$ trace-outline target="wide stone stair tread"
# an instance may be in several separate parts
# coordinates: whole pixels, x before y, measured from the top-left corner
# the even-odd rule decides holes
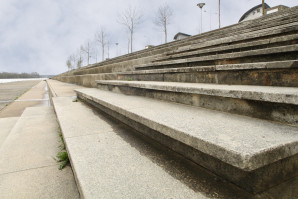
[[[188,72],[186,73],[193,72],[215,71],[240,70],[244,70],[271,69],[285,69],[298,68],[298,61],[296,60],[291,60],[287,61],[263,62],[254,63],[232,64],[217,65],[205,66],[184,67],[174,68],[156,69],[140,70],[123,72],[115,73],[100,73],[97,75],[113,75],[111,74],[120,75],[143,74],[152,74],[159,73],[157,74],[166,73],[181,73]]]
[[[298,51],[298,44],[294,44],[292,45],[282,46],[263,49],[251,50],[244,51],[231,53],[226,53],[215,55],[206,56],[191,58],[179,59],[167,61],[162,61],[154,63],[146,64],[135,67],[137,71],[138,70],[143,70],[148,68],[152,68],[160,66],[171,67],[171,65],[187,63],[203,61],[207,61],[225,59],[239,58],[246,57],[250,57],[262,55],[267,55],[279,53],[293,52]]]
[[[144,97],[130,96],[103,91],[96,89],[80,89],[76,91],[78,95],[101,105],[109,109],[133,120],[174,139],[192,147],[204,153],[214,157],[226,163],[247,171],[253,170],[287,157],[297,154],[298,133],[298,129],[294,127],[252,118],[209,110],[202,108],[196,108],[189,106],[149,99]]]
[[[211,46],[208,48],[200,49],[200,47],[189,50],[184,51],[176,52],[172,54],[167,54],[166,56],[156,59],[156,61],[158,60],[171,59],[175,58],[175,59],[188,56],[200,55],[204,53],[220,53],[223,51],[233,50],[234,51],[241,50],[248,47],[252,47],[254,48],[258,46],[261,47],[265,48],[269,47],[263,45],[270,45],[274,44],[277,45],[277,43],[284,42],[289,42],[298,38],[298,34],[292,34],[294,35],[290,35],[274,37],[266,39],[257,40],[251,41],[241,41],[241,43],[237,42],[237,44],[228,44],[224,46],[213,47]]]
[[[173,82],[142,81],[128,81],[106,80],[98,80],[97,83],[106,85],[127,86],[131,87],[149,89],[166,91],[187,93],[208,95],[226,97],[245,99],[262,101],[282,103],[293,104],[298,105],[298,88],[292,87],[257,86],[249,85],[229,85],[217,84],[195,83]]]
[[[195,72],[216,71],[249,70],[275,69],[285,69],[298,68],[298,61],[296,60],[288,60],[290,61],[261,62],[255,63],[251,63],[220,65],[203,66],[185,67],[173,68],[157,69],[139,70],[133,71],[119,72],[109,73],[87,74],[84,75],[88,76],[92,76],[101,77],[103,81],[106,77],[110,77],[116,79],[119,74],[120,76],[127,75],[139,75],[154,74],[175,73],[188,73]],[[107,79],[105,80],[109,80],[111,79]]]
[[[203,195],[196,192],[166,171],[164,168],[151,159],[156,157],[149,152],[148,146],[134,138],[130,137],[131,132],[128,128],[116,121],[108,119],[105,116],[98,113],[82,103],[73,101],[72,97],[55,97],[53,102],[67,148],[73,171],[76,177],[78,187],[81,194],[81,198],[137,198],[173,198],[180,196],[183,198],[207,198]],[[142,148],[146,148],[139,151],[138,144]]]

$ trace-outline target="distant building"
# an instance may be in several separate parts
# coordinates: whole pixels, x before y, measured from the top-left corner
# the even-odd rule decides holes
[[[179,40],[192,36],[184,33],[183,33],[180,32],[178,33],[174,36],[174,40]]]
[[[255,19],[262,16],[262,4],[260,4],[256,6],[247,11],[240,19],[239,22]],[[270,7],[269,5],[265,3],[265,9],[271,8]]]
[[[154,45],[149,45],[145,46],[145,49],[148,49],[154,47]]]
[[[262,16],[262,4],[261,4],[254,7],[249,10],[240,18],[239,22],[255,19]],[[289,7],[281,5],[270,8],[270,6],[269,5],[265,3],[264,5],[265,7],[265,14],[269,14],[285,9]]]
[[[281,10],[283,10],[289,8],[289,7],[282,5],[278,5],[280,6],[274,6],[276,7],[269,8],[265,10],[265,14],[269,14],[280,11]]]

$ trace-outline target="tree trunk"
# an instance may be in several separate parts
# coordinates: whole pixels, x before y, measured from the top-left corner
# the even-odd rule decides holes
[[[104,44],[102,42],[102,61],[104,61]]]
[[[131,54],[133,51],[133,31],[131,31],[131,40],[130,38],[131,42]]]
[[[165,34],[165,43],[167,43],[167,27],[165,23],[165,32],[164,30]]]

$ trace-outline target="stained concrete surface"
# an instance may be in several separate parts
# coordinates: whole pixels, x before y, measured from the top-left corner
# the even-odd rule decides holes
[[[48,93],[48,89],[46,81],[35,81],[36,85],[32,87],[32,83],[27,85],[29,85],[33,88],[27,87],[26,88],[27,92],[22,95],[12,102],[6,107],[1,110],[0,113],[0,118],[13,117],[18,117],[22,114],[26,107],[48,106],[50,106],[50,102]],[[17,95],[21,92],[17,89],[20,88],[20,84],[18,84],[14,85],[15,91],[12,89],[7,88],[5,83],[3,86],[7,92],[11,93],[11,96],[19,96]],[[5,95],[5,93],[2,94]],[[26,83],[28,82],[23,82]]]
[[[25,92],[32,87],[40,82],[40,80],[32,80],[28,81],[24,81],[5,83],[0,83],[0,110],[2,109],[8,104],[14,100]]]

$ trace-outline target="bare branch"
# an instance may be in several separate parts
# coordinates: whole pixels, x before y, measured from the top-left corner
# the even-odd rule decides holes
[[[171,8],[168,4],[163,4],[165,5],[160,6],[156,14],[156,17],[154,23],[158,26],[162,28],[162,30],[165,34],[165,43],[167,43],[167,28],[168,26],[171,22],[171,17],[173,16],[173,12]]]
[[[104,58],[105,47],[107,43],[107,35],[103,27],[101,25],[100,28],[96,33],[95,36],[96,41],[99,42],[100,45],[102,50],[102,60],[103,62]]]
[[[133,36],[136,26],[140,24],[141,23],[142,15],[137,12],[136,7],[129,6],[118,18],[118,23],[124,26],[129,30],[130,35],[131,49],[131,53],[133,50]]]

